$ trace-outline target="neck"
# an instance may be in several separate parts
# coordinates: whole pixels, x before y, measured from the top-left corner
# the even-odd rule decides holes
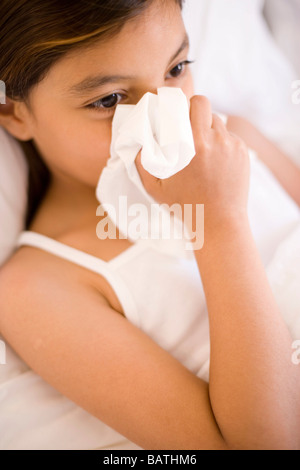
[[[64,175],[52,174],[51,181],[46,195],[40,206],[32,224],[29,229],[35,231],[42,232],[50,236],[54,237],[63,233],[69,233],[85,227],[92,227],[96,228],[97,223],[96,210],[99,205],[95,195],[96,189],[83,183]]]

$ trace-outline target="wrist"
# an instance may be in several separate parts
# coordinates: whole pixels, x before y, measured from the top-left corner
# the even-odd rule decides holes
[[[249,227],[249,221],[247,208],[239,208],[218,210],[218,211],[211,208],[207,208],[205,212],[205,222],[206,232],[210,233],[226,231],[232,228],[237,229],[241,227]]]
[[[224,249],[236,238],[241,236],[247,238],[252,235],[247,210],[240,209],[238,210],[230,211],[228,210],[218,214],[213,211],[204,210],[204,243],[203,248],[194,251],[198,253],[208,252],[211,246],[214,250],[214,248],[221,245]],[[194,242],[192,238],[190,242]]]

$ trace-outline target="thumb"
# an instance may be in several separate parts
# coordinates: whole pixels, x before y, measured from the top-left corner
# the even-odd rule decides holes
[[[145,171],[141,163],[141,154],[142,150],[140,150],[136,157],[135,162],[136,167],[140,177],[143,183],[143,177],[142,179],[143,174]]]
[[[135,160],[136,167],[142,182],[144,187],[146,188],[146,186],[150,183],[150,179],[153,178],[144,168],[142,165],[141,161],[141,157],[142,151],[141,149],[137,156]]]
[[[143,151],[140,151],[137,156],[135,160],[136,167],[140,177],[142,183],[144,187],[148,193],[155,197],[155,191],[162,181],[152,175],[147,171],[146,171],[142,165],[141,160],[141,152]]]

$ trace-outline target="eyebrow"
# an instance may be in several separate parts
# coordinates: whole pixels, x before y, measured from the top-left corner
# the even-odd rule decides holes
[[[88,77],[79,83],[73,86],[69,89],[69,93],[77,95],[78,94],[82,94],[83,92],[88,93],[107,84],[117,83],[118,82],[128,80],[136,78],[131,75],[103,75],[101,76],[92,76]],[[170,60],[169,65],[178,57],[181,52],[187,48],[190,44],[188,35],[186,34],[182,43],[179,48]]]

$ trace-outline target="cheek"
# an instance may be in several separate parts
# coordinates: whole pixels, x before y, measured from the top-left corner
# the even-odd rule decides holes
[[[40,150],[49,169],[58,170],[88,185],[96,186],[101,173],[107,162],[110,156],[111,132],[111,120],[94,120],[89,122],[79,123],[57,127],[56,125],[47,127],[47,132],[40,133],[37,137],[36,141]]]
[[[111,127],[111,120],[106,121],[101,123],[97,122],[93,123],[90,127],[87,124],[82,130],[79,136],[72,144],[73,154],[76,155],[76,161],[81,162],[82,168],[87,170],[89,174],[99,173],[95,176],[99,177],[102,170],[105,166],[110,156],[111,134],[112,136]]]
[[[111,121],[107,120],[104,124],[102,121],[100,125],[85,126],[76,138],[68,145],[69,149],[73,156],[73,169],[69,170],[73,172],[74,176],[90,185],[96,186],[101,173],[110,157],[111,133]]]

